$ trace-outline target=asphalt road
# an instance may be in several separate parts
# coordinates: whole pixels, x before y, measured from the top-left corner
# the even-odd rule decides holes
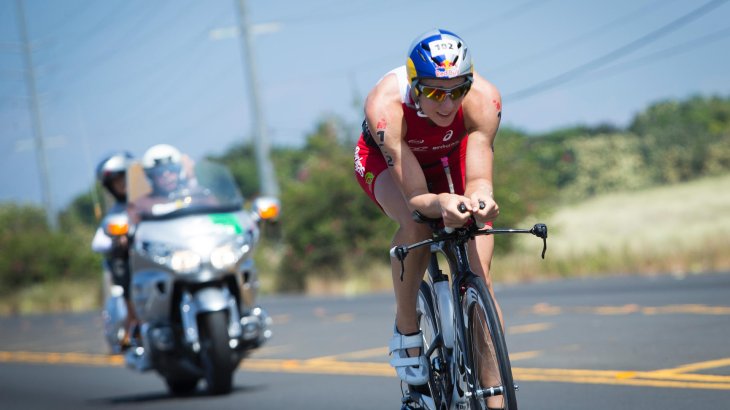
[[[496,291],[507,321],[507,336],[516,380],[520,385],[518,398],[521,409],[730,409],[730,273],[685,276],[633,277],[563,281],[501,287]],[[261,302],[274,317],[274,339],[244,362],[236,374],[233,394],[213,398],[201,393],[185,398],[168,396],[163,381],[153,373],[138,374],[123,367],[120,357],[107,355],[98,313],[63,314],[0,318],[0,409],[80,409],[84,408],[179,409],[196,408],[235,409],[399,409],[400,386],[388,364],[386,346],[392,327],[394,304],[390,293],[352,298],[312,298],[288,296],[266,297]]]

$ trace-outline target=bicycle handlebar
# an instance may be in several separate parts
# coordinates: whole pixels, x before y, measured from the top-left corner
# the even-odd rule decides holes
[[[501,234],[528,233],[543,239],[544,247],[541,255],[543,260],[547,249],[546,242],[548,235],[548,230],[545,224],[539,223],[534,225],[531,229],[518,229],[514,228],[494,229],[479,229],[473,226],[462,228],[457,228],[448,233],[444,228],[443,233],[438,233],[432,238],[423,241],[408,245],[395,246],[389,250],[390,256],[398,259],[402,261],[410,250],[429,245],[468,236],[468,239],[472,239],[477,236]]]
[[[458,239],[468,240],[473,239],[477,236],[486,235],[528,233],[540,238],[543,240],[543,248],[541,256],[544,260],[547,247],[548,228],[545,224],[539,223],[534,225],[531,229],[517,229],[513,228],[497,229],[480,229],[474,224],[465,227],[453,229],[450,233],[445,228],[437,230],[433,238],[427,239],[423,241],[408,245],[403,245],[395,246],[389,250],[390,256],[398,259],[401,263],[401,281],[403,280],[404,270],[404,261],[410,250],[437,243]],[[431,219],[426,219],[432,223],[437,220]],[[418,211],[413,212],[422,217]]]
[[[403,280],[404,268],[404,260],[410,250],[424,246],[456,239],[467,240],[473,239],[477,236],[488,235],[522,233],[529,233],[543,239],[543,248],[541,256],[544,260],[547,247],[548,230],[546,225],[541,223],[536,224],[530,229],[516,229],[512,228],[502,229],[483,229],[485,225],[477,222],[473,215],[471,216],[472,224],[460,228],[442,227],[442,218],[430,218],[423,215],[417,210],[413,211],[414,220],[421,223],[428,223],[434,231],[434,237],[414,244],[394,246],[389,253],[392,258],[397,258],[401,263],[401,281]],[[461,213],[465,213],[469,210],[463,202],[458,205],[458,209]],[[484,209],[486,205],[483,201],[479,201],[480,209]]]

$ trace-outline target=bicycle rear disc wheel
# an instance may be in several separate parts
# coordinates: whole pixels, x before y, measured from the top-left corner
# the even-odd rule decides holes
[[[438,326],[431,292],[431,288],[426,282],[422,282],[419,289],[416,308],[417,312],[418,324],[424,339],[424,353],[427,352],[435,340],[440,331]],[[429,394],[433,399],[437,409],[447,409],[446,397],[446,374],[440,370],[435,369],[433,365],[434,361],[439,361],[443,364],[442,348],[440,347],[435,349],[433,354],[428,359],[431,366],[429,370],[429,380],[427,384],[428,393],[425,386],[414,387],[416,391],[421,394]]]
[[[468,364],[472,371],[473,378],[470,382],[470,386],[475,386],[472,390],[471,404],[473,409],[485,410],[489,408],[495,408],[509,410],[517,410],[516,395],[508,353],[500,320],[497,312],[495,303],[482,278],[474,276],[469,278],[464,282],[465,290],[462,300],[468,357]]]

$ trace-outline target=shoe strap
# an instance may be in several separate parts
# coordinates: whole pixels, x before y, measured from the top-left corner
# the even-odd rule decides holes
[[[397,333],[395,333],[389,344],[389,349],[391,354],[398,350],[404,350],[414,348],[423,348],[423,340],[421,332],[414,335],[407,336]]]
[[[394,356],[390,361],[390,365],[394,367],[410,367],[412,366],[417,367],[423,364],[422,361],[422,356],[408,357],[400,357]]]

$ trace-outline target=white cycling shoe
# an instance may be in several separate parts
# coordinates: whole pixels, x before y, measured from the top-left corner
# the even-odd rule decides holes
[[[429,366],[428,359],[422,354],[415,357],[409,357],[407,353],[407,349],[418,348],[423,352],[423,337],[420,331],[414,335],[405,336],[399,333],[396,327],[394,327],[394,335],[389,344],[389,353],[392,357],[390,363],[395,369],[398,376],[402,381],[412,385],[422,385],[427,383],[429,375]]]

